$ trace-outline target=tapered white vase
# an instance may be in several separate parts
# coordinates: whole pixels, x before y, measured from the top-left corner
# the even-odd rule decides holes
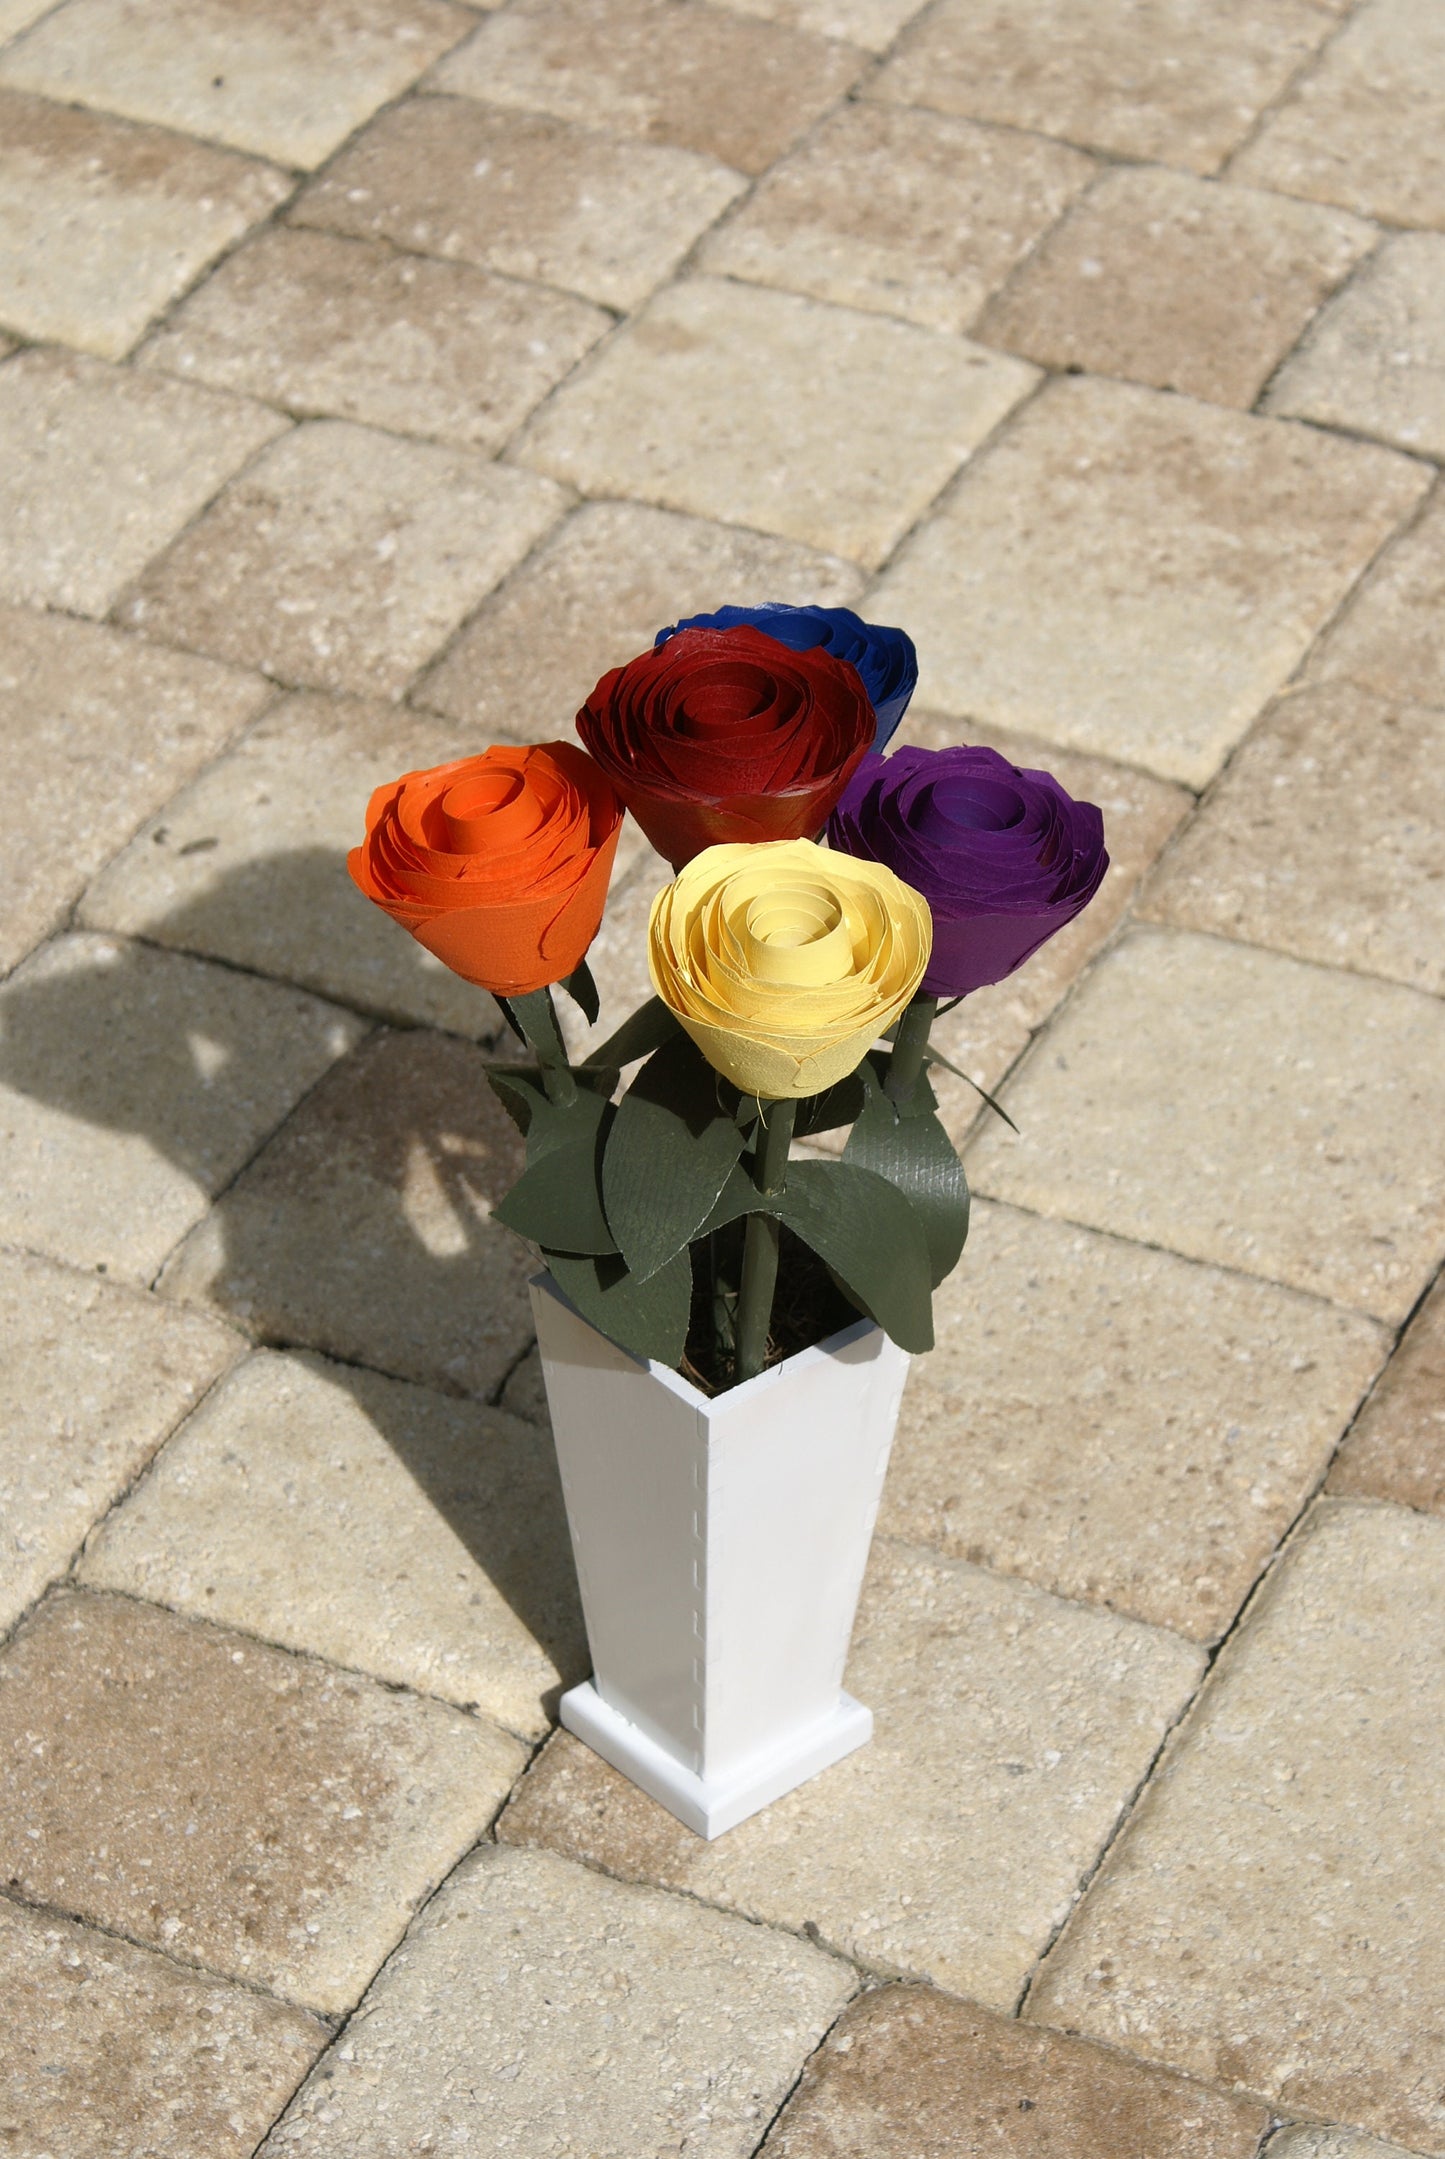
[[[867,1319],[711,1400],[674,1370],[627,1355],[580,1316],[545,1274],[531,1284],[540,1351],[594,1673],[561,1698],[562,1723],[700,1836],[715,1837],[868,1741],[872,1712],[842,1691],[844,1667],[908,1366],[908,1356]]]

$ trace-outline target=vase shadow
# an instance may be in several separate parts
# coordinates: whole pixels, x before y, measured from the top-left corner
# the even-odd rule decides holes
[[[269,1047],[215,995],[197,1017],[197,978],[183,959],[172,967],[152,949],[246,966],[246,926],[263,894],[268,913],[306,923],[364,903],[350,891],[341,850],[308,847],[225,870],[203,894],[146,925],[143,945],[108,937],[90,952],[73,947],[69,966],[10,982],[0,1040],[0,1085],[93,1127],[137,1137],[216,1200],[162,1270],[161,1291],[213,1311],[263,1347],[312,1350],[332,1360],[328,1367],[560,1674],[543,1707],[588,1670],[583,1625],[550,1431],[534,1423],[475,1444],[509,1449],[518,1474],[496,1481],[497,1504],[479,1507],[464,1457],[422,1439],[403,1390],[367,1386],[373,1371],[459,1398],[492,1399],[531,1341],[524,1283],[535,1262],[488,1214],[516,1172],[511,1129],[489,1094],[476,1044],[426,1028],[380,1027],[340,1059],[226,1186],[228,1105],[264,1082]],[[496,1323],[495,1371],[440,1353],[475,1313]],[[405,933],[363,912],[359,942]],[[199,1239],[205,1268],[186,1271]],[[368,1019],[388,1002],[366,999]]]

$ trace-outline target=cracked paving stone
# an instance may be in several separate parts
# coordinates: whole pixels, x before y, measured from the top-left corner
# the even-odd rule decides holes
[[[422,1902],[482,1833],[526,1759],[520,1743],[486,1722],[126,1598],[63,1591],[41,1606],[0,1655],[0,1879],[29,1901],[42,1902],[218,1973],[247,1980],[327,2015],[352,2008]]]
[[[1422,1510],[1445,1513],[1445,1287],[1437,1282],[1413,1320],[1331,1469],[1327,1490],[1336,1495],[1395,1501]]]

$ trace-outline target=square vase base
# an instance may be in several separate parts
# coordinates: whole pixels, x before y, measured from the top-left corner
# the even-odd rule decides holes
[[[601,1698],[590,1680],[564,1693],[560,1705],[561,1723],[696,1834],[711,1840],[872,1739],[873,1712],[843,1692],[836,1710],[767,1753],[758,1755],[727,1775],[708,1778],[691,1771]]]

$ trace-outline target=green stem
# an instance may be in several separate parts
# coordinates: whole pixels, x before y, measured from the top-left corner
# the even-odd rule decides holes
[[[779,1222],[774,1215],[758,1213],[747,1216],[741,1279],[737,1305],[735,1385],[761,1373],[765,1361],[778,1266]],[[772,1195],[783,1189],[797,1105],[791,1098],[759,1103],[760,1117],[752,1164],[753,1180],[761,1194]]]
[[[908,1102],[922,1068],[930,1032],[938,1007],[938,997],[918,995],[906,1007],[899,1021],[884,1090],[891,1101],[900,1107]]]

